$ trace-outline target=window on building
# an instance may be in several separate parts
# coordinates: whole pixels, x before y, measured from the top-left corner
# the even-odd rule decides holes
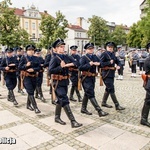
[[[33,39],[35,39],[35,33],[33,33],[32,36]]]
[[[87,44],[87,41],[85,41],[85,44]]]
[[[32,29],[35,30],[35,23],[32,23]]]
[[[77,33],[77,37],[79,37],[79,33]]]
[[[28,29],[28,22],[25,22],[25,29]]]
[[[80,36],[81,38],[81,34],[80,32]]]
[[[79,46],[79,41],[77,41],[77,46]]]

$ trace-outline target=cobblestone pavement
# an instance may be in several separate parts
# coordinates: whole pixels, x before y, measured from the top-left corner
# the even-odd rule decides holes
[[[15,90],[15,94],[19,105],[15,107],[12,103],[6,100],[7,96],[7,91],[5,86],[0,85],[0,92],[2,95],[0,98],[0,138],[7,137],[7,138],[11,137],[16,139],[16,144],[0,144],[0,150],[5,149],[24,150],[28,149],[33,150],[50,150],[48,149],[57,150],[123,150],[150,150],[150,128],[140,125],[140,117],[145,95],[145,92],[142,86],[142,80],[139,74],[138,76],[139,71],[137,71],[137,78],[130,78],[130,73],[128,69],[128,65],[126,63],[124,79],[123,81],[115,80],[115,85],[116,93],[118,100],[122,106],[127,108],[123,111],[119,112],[115,110],[114,105],[109,97],[108,102],[109,104],[113,105],[113,108],[101,108],[105,111],[109,113],[109,116],[99,118],[97,113],[89,101],[88,106],[88,110],[94,114],[90,116],[80,113],[81,103],[77,102],[71,102],[71,107],[75,117],[78,122],[83,123],[82,127],[75,129],[71,127],[70,123],[63,110],[62,111],[62,120],[66,121],[67,125],[63,126],[55,123],[54,120],[54,114],[55,106],[51,104],[51,102],[48,88],[44,79],[43,89],[45,97],[47,101],[44,103],[37,99],[38,106],[42,113],[38,115],[26,109],[26,95],[22,95],[17,92],[17,87]],[[96,98],[99,104],[101,104],[101,102],[105,87],[99,87],[99,77],[97,77],[96,87],[95,90],[96,94]],[[83,89],[80,94],[83,96]]]

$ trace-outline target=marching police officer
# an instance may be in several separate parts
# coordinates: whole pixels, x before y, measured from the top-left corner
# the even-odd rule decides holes
[[[139,61],[139,56],[136,50],[137,49],[133,49],[131,55],[130,54],[130,59],[131,73],[132,71],[131,77],[134,77],[135,79],[137,70],[136,68],[138,59]]]
[[[14,105],[18,105],[18,104],[15,98],[14,91],[13,91],[15,88],[17,84],[17,78],[16,73],[18,65],[18,61],[15,56],[14,58],[13,56],[13,50],[12,48],[8,48],[4,51],[6,52],[6,57],[2,59],[1,66],[0,66],[2,71],[4,72],[4,79],[6,83],[6,86],[8,90],[8,95],[7,100],[13,102]]]
[[[21,77],[23,81],[24,86],[28,94],[27,103],[27,109],[31,110],[32,112],[34,109],[35,113],[39,113],[42,112],[38,109],[37,104],[34,97],[34,92],[37,84],[36,83],[37,80],[36,80],[38,72],[40,71],[40,63],[37,57],[35,56],[34,55],[35,46],[33,45],[29,45],[27,46],[26,47],[26,51],[27,55],[22,57],[19,64],[19,69],[21,72]],[[32,107],[31,105],[32,103]]]
[[[55,122],[65,125],[66,123],[63,121],[62,121],[60,117],[61,113],[61,108],[63,107],[71,123],[72,128],[76,128],[82,126],[82,124],[81,124],[76,121],[69,105],[69,102],[67,94],[68,90],[69,80],[69,67],[72,67],[77,65],[75,61],[70,59],[68,56],[69,55],[64,55],[65,44],[63,39],[59,39],[55,41],[52,46],[56,51],[57,52],[52,58],[50,62],[49,68],[49,72],[51,75],[51,80],[53,80],[53,85],[52,85],[56,95],[57,99],[57,103],[55,111]]]
[[[102,101],[102,105],[103,107],[112,108],[112,106],[107,104],[108,103],[106,103],[109,95],[109,93],[111,97],[113,102],[114,102],[116,109],[117,110],[123,110],[126,108],[121,107],[116,97],[115,92],[114,83],[115,71],[116,69],[120,69],[120,63],[119,59],[115,56],[114,51],[115,47],[115,43],[113,42],[107,42],[105,46],[106,46],[106,51],[103,53],[102,54],[100,58],[100,61],[102,69],[102,76],[104,83],[106,87],[104,95]],[[115,64],[117,64],[117,66],[115,69]]]
[[[23,49],[21,47],[17,47],[13,49],[16,51],[16,55],[15,55],[18,61],[20,61],[20,60],[23,55]],[[18,85],[18,93],[24,94],[24,92],[21,88],[21,81],[20,76],[20,72],[18,69],[17,73]]]
[[[118,69],[118,76],[117,80],[123,80],[123,72],[125,64],[125,51],[123,50],[121,45],[118,45],[117,48],[116,57],[119,59],[120,63],[120,69]]]
[[[70,100],[72,101],[76,101],[73,96],[75,90],[78,98],[78,101],[81,102],[82,100],[80,93],[77,86],[78,86],[78,67],[73,66],[75,67],[70,67],[69,70],[71,72],[71,76],[70,79],[72,83],[72,86],[70,92]],[[71,57],[73,59],[78,63],[79,63],[80,57],[81,56],[77,55],[77,50],[78,46],[74,45],[70,47],[71,51],[71,55],[68,57]]]
[[[147,125],[146,126],[150,127],[150,123],[148,121],[148,117],[150,109],[150,53],[147,59],[146,57],[145,64],[145,73],[147,76],[148,77],[146,85],[144,87],[146,91],[146,95],[144,104],[142,110],[141,118],[141,122],[139,122],[143,125]],[[150,52],[150,43],[148,43],[146,47],[148,52],[149,54]]]
[[[139,54],[139,64],[140,74],[139,72],[140,75],[145,73],[145,69],[144,64],[146,57],[147,59],[148,53],[144,50],[146,49],[141,49],[141,52]]]
[[[86,51],[86,55],[82,56],[80,60],[80,64],[79,68],[81,72],[82,70],[82,76],[81,81],[82,79],[82,84],[84,91],[84,95],[82,103],[81,113],[84,113],[88,115],[92,115],[92,113],[91,113],[87,110],[87,106],[88,100],[89,99],[100,117],[108,115],[108,113],[104,112],[100,107],[95,98],[95,94],[94,90],[95,86],[95,78],[97,75],[96,70],[100,65],[100,63],[98,57],[95,55],[93,55],[94,51],[94,44],[92,43],[87,43],[84,47],[84,48]]]
[[[41,49],[36,49],[35,52],[34,56],[38,57],[38,59],[40,63],[40,70],[36,79],[37,79],[37,80],[36,84],[37,82],[35,94],[35,98],[37,98],[43,101],[44,103],[45,101],[45,99],[43,95],[42,87],[43,79],[44,65],[44,60],[41,55]]]

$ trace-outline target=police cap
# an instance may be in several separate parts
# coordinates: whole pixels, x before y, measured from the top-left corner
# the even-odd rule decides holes
[[[10,53],[14,51],[13,48],[6,48],[5,51],[6,52]]]
[[[87,43],[86,45],[85,43],[84,49],[94,48],[94,43]]]
[[[72,50],[77,50],[78,46],[74,45],[69,48]]]
[[[116,47],[116,44],[113,42],[108,42],[104,45],[107,47],[108,46]]]
[[[41,51],[41,49],[35,49],[35,53],[40,53]]]
[[[21,51],[23,49],[20,47],[16,47],[15,46],[14,51]]]
[[[65,45],[65,43],[63,39],[57,39],[52,45],[53,48],[55,48],[61,45]]]
[[[26,48],[26,52],[28,50],[32,50],[30,49],[35,50],[36,47],[33,45],[27,45]]]

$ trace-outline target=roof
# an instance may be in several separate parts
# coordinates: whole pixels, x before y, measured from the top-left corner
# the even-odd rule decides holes
[[[140,5],[140,6],[144,4],[146,1],[147,0],[144,0]]]
[[[69,24],[68,28],[76,31],[87,31],[80,26],[78,25],[73,25]]]
[[[25,10],[17,8],[13,9],[15,10],[15,15],[23,16],[24,14],[24,12]]]
[[[22,16],[24,16],[24,12],[27,10],[23,9],[15,8],[11,8],[9,9],[14,9],[15,15]],[[42,15],[50,15],[46,12],[48,11],[43,11],[45,12],[38,12]]]

